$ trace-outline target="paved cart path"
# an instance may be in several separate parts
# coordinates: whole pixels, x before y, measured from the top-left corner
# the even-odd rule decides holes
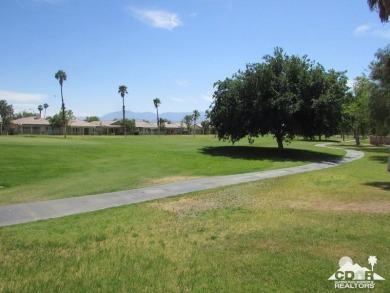
[[[306,172],[319,170],[336,166],[364,157],[364,152],[352,150],[346,150],[347,154],[340,160],[336,162],[323,162],[313,163],[301,166],[272,170],[225,176],[208,177],[180,182],[148,187],[137,189],[77,197],[43,201],[5,206],[0,206],[0,226],[5,226],[29,222],[46,219],[55,218],[92,211],[136,203],[203,190],[264,179],[277,177]],[[326,143],[316,146],[326,147]]]

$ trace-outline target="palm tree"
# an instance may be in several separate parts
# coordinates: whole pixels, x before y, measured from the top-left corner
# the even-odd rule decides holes
[[[388,20],[390,13],[390,0],[367,0],[367,2],[371,11],[375,10],[376,11],[380,14],[379,15],[381,22],[388,22]]]
[[[194,125],[194,138],[195,136],[195,130],[196,132],[195,128],[196,124],[196,120],[198,119],[200,115],[198,110],[194,110],[193,112],[193,116],[191,117],[193,117]]]
[[[371,256],[368,258],[368,262],[372,267],[372,272],[373,270],[373,266],[377,263],[377,259],[376,256]]]
[[[63,70],[59,70],[55,75],[55,77],[59,82],[61,89],[62,111],[62,116],[64,131],[64,136],[66,139],[67,131],[65,114],[65,105],[63,97],[63,80],[64,82],[67,78],[67,77],[66,73]]]
[[[121,95],[123,104],[123,121],[122,119],[123,131],[126,138],[125,123],[125,107],[124,100],[125,94],[129,93],[127,91],[127,87],[124,85],[120,85],[118,89],[118,93]]]
[[[40,115],[40,119],[41,117],[41,113],[43,109],[43,106],[41,105],[39,105],[38,108]]]
[[[157,111],[157,120],[158,132],[159,137],[160,135],[160,123],[158,111],[158,108],[161,103],[161,102],[159,98],[155,98],[153,101],[155,107]]]
[[[46,116],[46,109],[50,106],[46,103],[45,102],[43,106],[45,111],[44,114],[44,119]]]

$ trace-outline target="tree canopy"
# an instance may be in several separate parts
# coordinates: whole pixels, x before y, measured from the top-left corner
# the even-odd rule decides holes
[[[59,70],[59,71],[55,73],[55,77],[59,82],[61,91],[61,95],[62,107],[61,105],[62,113],[62,120],[64,131],[64,137],[66,138],[67,133],[66,120],[67,119],[66,116],[65,109],[66,111],[63,95],[63,81],[67,80],[67,75],[65,71],[61,70]]]
[[[367,2],[371,11],[377,11],[379,15],[381,22],[388,22],[388,20],[390,13],[390,0],[367,0]]]
[[[122,98],[122,126],[124,135],[126,138],[126,132],[125,121],[126,121],[125,114],[125,109],[124,98],[127,93],[127,86],[123,85],[120,85],[118,88],[118,92]]]
[[[63,128],[64,134],[68,126],[71,120],[74,118],[72,110],[65,110],[65,122],[63,119],[63,113],[61,109],[61,112],[58,114],[53,115],[52,117],[48,117],[49,122],[51,126],[59,129]]]
[[[390,126],[390,47],[389,45],[384,48],[377,51],[375,55],[375,60],[371,62],[369,67],[371,71],[370,73],[370,77],[373,83],[371,87],[371,93],[369,101],[370,115],[371,120],[374,125],[376,134],[385,135],[389,132]]]
[[[213,101],[208,112],[211,124],[216,128],[219,139],[228,140],[234,143],[247,136],[250,142],[260,135],[272,134],[276,139],[279,148],[283,148],[283,142],[291,140],[297,135],[301,135],[310,138],[323,135],[327,136],[337,133],[343,103],[348,89],[347,85],[347,79],[344,72],[337,72],[333,70],[325,71],[324,67],[311,61],[307,56],[288,56],[283,49],[276,47],[273,56],[267,55],[263,58],[264,62],[246,65],[246,71],[240,71],[229,78],[215,83],[216,90],[213,96]]]
[[[1,122],[0,120],[1,126],[0,124],[1,129],[1,133],[3,133],[2,129],[4,129],[4,132],[8,134],[12,118],[14,113],[13,106],[8,104],[6,100],[0,100],[0,110]]]
[[[84,121],[89,122],[100,121],[100,118],[97,116],[87,116],[84,120]]]

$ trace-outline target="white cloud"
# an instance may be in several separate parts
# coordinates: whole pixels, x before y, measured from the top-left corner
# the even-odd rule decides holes
[[[182,87],[186,87],[189,83],[188,81],[184,80],[177,79],[176,81],[175,79],[176,84],[177,84]]]
[[[128,9],[132,12],[135,17],[141,21],[151,26],[156,28],[160,28],[169,30],[173,30],[176,27],[182,25],[182,21],[180,19],[177,14],[170,12],[162,10],[148,10],[140,9],[129,7]]]
[[[376,25],[364,24],[359,26],[354,30],[354,34],[357,36],[361,36],[368,35],[385,39],[390,39],[390,29],[386,28],[388,27],[384,28],[383,26]]]
[[[0,89],[0,99],[4,99],[8,101],[7,102],[11,103],[16,102],[22,103],[29,102],[38,102],[43,100],[47,98],[46,95],[40,94],[35,94],[25,93],[6,91],[1,91]]]
[[[372,27],[368,24],[364,24],[359,26],[355,29],[355,32],[354,30],[355,35],[361,36],[367,33],[371,28]]]
[[[186,101],[182,99],[178,98],[169,98],[173,101],[179,103],[185,103]]]

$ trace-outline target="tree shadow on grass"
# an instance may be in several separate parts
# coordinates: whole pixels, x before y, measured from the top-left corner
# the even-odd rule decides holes
[[[379,188],[386,191],[390,191],[390,182],[367,182],[369,183],[365,183],[365,185],[373,187]]]
[[[222,146],[214,147],[208,146],[210,147],[204,147],[198,150],[201,154],[219,157],[228,157],[233,159],[256,160],[270,160],[279,162],[292,161],[321,162],[337,162],[342,159],[342,155],[327,154],[319,152],[307,150],[289,149],[285,149],[281,150],[276,148],[259,147],[245,146]]]

